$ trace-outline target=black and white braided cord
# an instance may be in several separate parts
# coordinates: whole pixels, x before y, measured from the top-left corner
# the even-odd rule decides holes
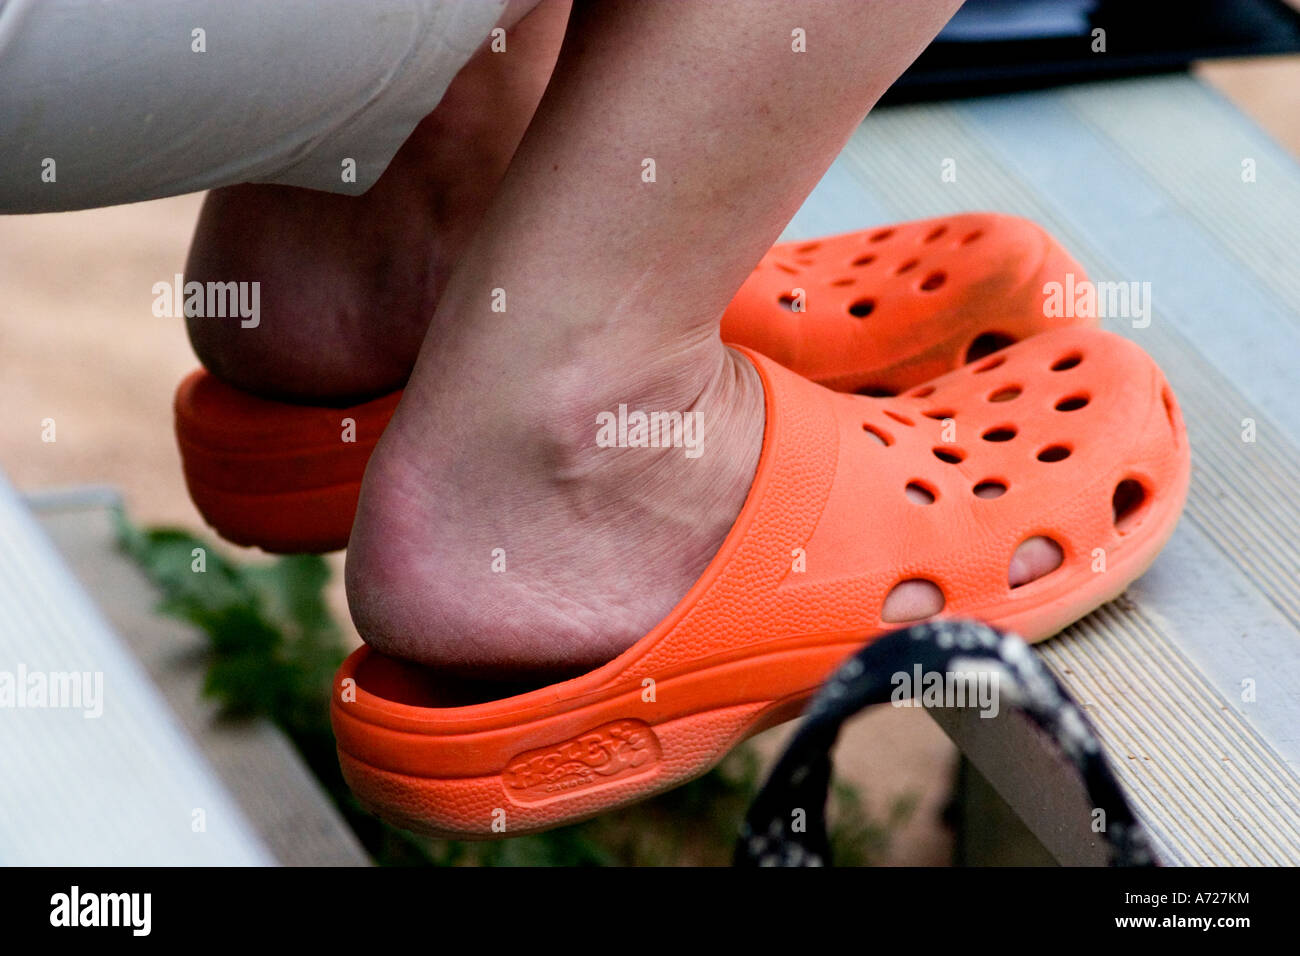
[[[1144,827],[1136,819],[1085,715],[1022,639],[971,620],[941,620],[919,624],[890,633],[863,647],[831,676],[806,710],[800,726],[749,810],[736,845],[734,861],[737,866],[824,866],[832,863],[824,809],[832,771],[830,754],[844,722],[866,707],[888,702],[894,697],[893,674],[912,672],[918,664],[927,673],[988,673],[996,677],[1000,697],[1021,711],[1049,737],[1079,773],[1093,807],[1103,811],[1106,824],[1099,836],[1106,841],[1111,866],[1156,866]],[[804,809],[803,826],[792,827],[791,808]]]

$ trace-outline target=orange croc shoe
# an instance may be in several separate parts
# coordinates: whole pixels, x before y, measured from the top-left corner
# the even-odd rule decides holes
[[[893,395],[1027,337],[1056,328],[1097,325],[1095,317],[1048,317],[1044,313],[1046,283],[1086,280],[1084,269],[1045,230],[1027,219],[994,213],[972,213],[910,222],[806,242],[778,242],[761,261],[729,305],[722,322],[723,341],[753,349],[831,389],[881,396]]]
[[[615,660],[580,677],[499,699],[426,668],[360,648],[336,675],[331,714],[344,776],[363,804],[402,827],[443,836],[519,835],[565,824],[659,793],[703,773],[744,737],[795,716],[838,662],[892,625],[882,620],[884,599],[902,581],[926,579],[941,589],[945,615],[977,618],[1041,641],[1118,594],[1146,569],[1171,533],[1182,508],[1189,476],[1188,446],[1179,410],[1161,372],[1135,344],[1099,329],[1048,332],[935,380],[908,396],[883,399],[834,393],[750,352],[767,393],[764,443],[749,497],[714,560],[667,618]],[[1062,565],[1020,588],[1009,587],[1009,565],[1017,546],[1031,536],[1049,536],[1063,549]],[[925,505],[908,496],[909,485],[924,491]]]
[[[1094,320],[1043,316],[1043,285],[1071,273],[1084,279],[1083,269],[1040,227],[1022,218],[983,213],[912,222],[808,243],[780,243],[765,257],[724,314],[723,339],[758,351],[800,373],[837,390],[893,394],[962,365],[964,361],[1062,324],[1083,325]],[[338,409],[296,405],[259,398],[224,385],[200,369],[183,382],[175,399],[176,429],[189,491],[204,519],[226,539],[280,553],[331,551],[347,546],[360,482],[372,448],[401,394],[396,393],[359,406]],[[345,418],[357,422],[356,442],[341,442]],[[800,289],[807,295],[797,303],[790,293]]]
[[[278,553],[322,552],[346,546],[366,464],[400,397],[400,391],[348,409],[301,405],[262,399],[223,383],[201,368],[183,379],[174,399],[176,433],[189,494],[206,521],[229,541]]]

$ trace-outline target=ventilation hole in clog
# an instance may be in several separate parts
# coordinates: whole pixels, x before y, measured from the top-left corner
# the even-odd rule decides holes
[[[1054,407],[1056,410],[1066,412],[1077,410],[1086,406],[1089,402],[1089,397],[1086,395],[1073,395],[1058,401]]]
[[[830,285],[837,287],[843,287],[851,285],[856,281],[853,277],[844,277],[833,281]]]
[[[961,243],[963,245],[967,245],[976,241],[981,238],[984,234],[982,230],[977,229],[967,234],[962,238]]]
[[[1003,387],[991,393],[987,398],[988,401],[997,403],[1010,401],[1015,399],[1022,393],[1022,389],[1018,386],[1013,385]]]
[[[1015,437],[1017,432],[1014,426],[1007,425],[993,428],[986,431],[981,436],[983,440],[991,442],[1004,442],[1009,441]]]
[[[1134,479],[1124,479],[1117,484],[1112,497],[1113,520],[1116,528],[1121,534],[1126,533],[1138,524],[1148,498],[1146,490],[1140,482]]]
[[[968,364],[979,360],[1016,343],[1016,339],[1011,336],[997,332],[985,332],[975,338],[966,351],[963,362]],[[976,370],[981,372],[996,367],[1005,361],[1005,356],[1000,356],[996,361]]]
[[[803,254],[805,255],[814,252],[820,247],[820,243],[816,242],[812,242],[800,246],[795,249],[796,253]]]
[[[948,229],[947,224],[938,226],[934,229],[925,237],[924,242],[929,243],[933,242],[941,238],[947,233]]]
[[[920,285],[920,289],[924,291],[935,291],[943,285],[947,278],[944,272],[939,271],[930,274]]]
[[[1042,450],[1036,455],[1038,460],[1044,462],[1056,462],[1064,460],[1069,457],[1071,453],[1071,449],[1063,445],[1050,445]]]
[[[934,386],[930,385],[923,385],[906,394],[912,397],[919,398],[929,397],[928,396],[934,393]]]
[[[942,409],[934,409],[923,412],[925,416],[940,421],[951,418],[955,418],[956,412],[950,409],[944,408]]]
[[[919,260],[915,259],[911,259],[899,266],[895,271],[895,275],[902,275],[916,267],[919,263]]]
[[[912,420],[890,409],[885,409],[883,414],[906,426],[913,427],[914,423]]]
[[[850,305],[848,310],[851,315],[860,318],[864,318],[871,314],[875,308],[875,300],[868,298],[856,300]]]
[[[872,255],[863,255],[853,260],[852,265],[856,267],[862,267],[870,265],[876,260],[876,256]]]
[[[897,393],[888,387],[876,385],[865,385],[855,390],[855,394],[868,397],[877,398],[884,398],[895,397]]]
[[[907,484],[905,490],[908,498],[912,503],[924,505],[932,504],[936,499],[936,494],[930,487],[918,481],[912,481]]]
[[[775,263],[775,268],[788,274],[793,275],[797,275],[799,271],[783,263]]]
[[[883,229],[874,233],[869,237],[869,241],[874,243],[884,241],[894,235],[894,229]]]
[[[942,590],[931,580],[920,578],[902,580],[891,590],[882,607],[881,621],[888,623],[899,623],[924,619],[940,612],[946,603]]]
[[[795,300],[794,296],[788,293],[779,296],[778,301],[781,307],[787,311],[794,311],[793,307]]]
[[[973,374],[978,374],[990,371],[1004,364],[1005,360],[1005,356],[997,356],[982,363],[973,370]]]
[[[814,265],[814,260],[807,258],[803,258],[797,257],[795,261],[798,264],[806,267]]]
[[[940,460],[950,464],[956,464],[961,462],[965,458],[965,453],[957,448],[939,448],[937,447],[933,449],[933,454]]]
[[[1078,366],[1082,360],[1082,355],[1078,353],[1070,353],[1054,362],[1051,367],[1051,371],[1063,371]]]
[[[1047,536],[1034,536],[1025,540],[1017,549],[1010,562],[1008,572],[1008,581],[1010,588],[1015,589],[1040,579],[1057,570],[1063,564],[1064,552],[1058,542]]]
[[[973,487],[972,492],[978,497],[984,499],[991,499],[999,497],[1007,492],[1007,485],[1000,481],[991,479],[980,482]]]
[[[862,427],[864,432],[871,436],[884,446],[889,447],[893,442],[893,438],[882,430],[869,424],[864,423]]]

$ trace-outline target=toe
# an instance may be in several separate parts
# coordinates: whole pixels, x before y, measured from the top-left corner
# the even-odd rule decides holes
[[[1035,536],[1026,540],[1018,547],[1011,560],[1009,567],[1009,586],[1014,588],[1024,585],[1049,573],[1062,564],[1064,555],[1060,545],[1049,537]]]

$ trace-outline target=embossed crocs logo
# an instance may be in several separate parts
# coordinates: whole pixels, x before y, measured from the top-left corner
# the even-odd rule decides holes
[[[569,741],[519,754],[506,768],[503,779],[511,797],[526,802],[544,801],[602,783],[621,779],[644,772],[660,759],[661,751],[658,739],[648,725],[639,720],[625,719],[608,723]]]

